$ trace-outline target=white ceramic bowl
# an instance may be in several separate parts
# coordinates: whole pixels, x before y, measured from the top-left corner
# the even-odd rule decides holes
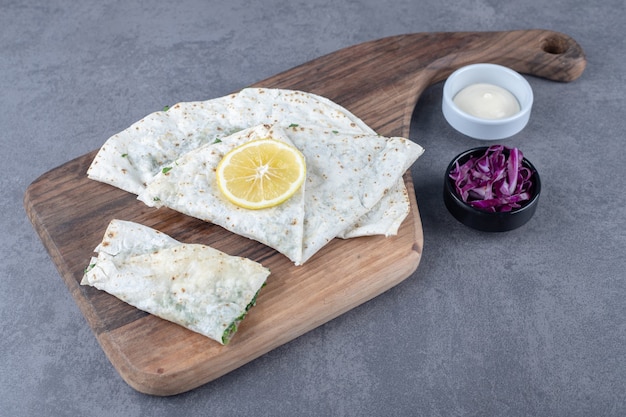
[[[507,138],[520,132],[526,125],[530,117],[533,101],[533,92],[527,80],[518,73],[506,67],[494,64],[481,63],[465,66],[452,73],[445,82],[443,90],[442,109],[444,117],[454,129],[472,138],[484,140],[497,140]],[[467,86],[477,83],[484,83],[496,85],[507,90],[515,96],[520,106],[520,111],[509,117],[498,119],[490,119],[477,117],[463,111],[455,104],[453,100],[457,93]]]

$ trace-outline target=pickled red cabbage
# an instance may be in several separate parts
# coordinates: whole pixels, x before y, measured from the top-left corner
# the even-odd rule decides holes
[[[448,176],[454,181],[455,188],[458,195],[463,201],[478,209],[491,212],[507,212],[521,207],[523,203],[531,198],[532,178],[532,170],[522,165],[523,153],[518,148],[508,148],[502,145],[492,145],[481,155],[473,155],[461,165],[458,160]]]

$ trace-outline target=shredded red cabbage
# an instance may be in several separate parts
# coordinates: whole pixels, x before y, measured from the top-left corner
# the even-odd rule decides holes
[[[516,148],[508,148],[502,145],[492,145],[481,155],[471,156],[467,162],[461,164],[457,161],[449,176],[454,182],[456,191],[463,201],[475,208],[491,212],[507,212],[522,206],[523,202],[529,200],[531,195],[532,182],[531,178],[532,174],[531,170],[522,164],[523,156],[522,152]]]

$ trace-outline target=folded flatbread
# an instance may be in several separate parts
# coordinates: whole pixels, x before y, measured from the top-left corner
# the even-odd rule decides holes
[[[261,125],[223,137],[219,143],[206,145],[186,153],[152,178],[138,197],[145,204],[156,207],[165,206],[185,214],[217,224],[237,234],[254,239],[281,252],[297,265],[301,265],[334,238],[357,226],[364,227],[359,223],[395,186],[404,173],[423,152],[423,148],[405,138],[388,138],[373,134],[357,134],[316,127],[296,126],[287,127]],[[236,206],[223,197],[216,183],[215,168],[226,153],[245,142],[270,137],[295,145],[304,154],[307,164],[306,181],[296,195],[280,205],[262,210],[249,210]],[[405,193],[399,201],[389,200],[388,210],[403,210],[408,199]]]
[[[92,257],[80,284],[92,286],[104,291],[137,308],[206,336],[222,344],[226,344],[237,330],[237,326],[256,301],[256,297],[269,275],[269,270],[258,263],[248,259],[229,255],[205,245],[181,243],[167,235],[149,227],[128,221],[112,220],[109,225],[100,244],[96,247],[97,257]]]
[[[262,124],[276,124],[286,127],[292,124],[305,124],[349,132],[375,134],[365,123],[337,104],[323,97],[300,91],[259,88],[246,88],[237,93],[205,101],[181,102],[164,111],[154,112],[107,140],[98,153],[88,170],[89,178],[110,184],[138,195],[157,172],[187,152],[246,128]]]
[[[97,154],[88,170],[88,178],[112,185],[138,195],[144,191],[147,185],[164,167],[168,166],[188,152],[208,144],[213,144],[241,130],[264,124],[287,128],[293,125],[305,126],[357,135],[377,135],[374,131],[355,115],[332,101],[317,95],[301,91],[261,88],[246,88],[237,93],[205,101],[187,102],[178,103],[166,111],[154,112],[107,140]],[[409,212],[409,204],[404,181],[400,178],[389,188],[377,204],[351,226],[342,230],[338,237],[345,238],[376,234],[391,235],[396,234],[400,224]]]

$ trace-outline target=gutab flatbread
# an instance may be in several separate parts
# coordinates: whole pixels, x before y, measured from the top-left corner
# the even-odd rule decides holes
[[[139,200],[152,207],[160,207],[165,206],[184,214],[213,223],[242,236],[253,239],[279,251],[295,262],[300,262],[302,254],[303,230],[306,182],[290,199],[279,205],[261,210],[251,210],[238,207],[226,199],[219,190],[216,178],[215,169],[224,155],[234,148],[249,141],[266,138],[270,133],[270,127],[262,125],[252,128],[246,129],[224,138],[221,142],[204,146],[183,155],[155,176],[138,196]],[[294,145],[286,134],[275,130],[273,138]]]
[[[404,173],[423,152],[423,148],[405,138],[388,138],[373,134],[356,134],[316,127],[296,126],[285,128],[278,126],[260,125],[223,138],[219,143],[204,146],[187,153],[156,175],[138,197],[145,204],[155,207],[165,206],[190,216],[217,224],[235,233],[258,241],[281,252],[297,265],[301,265],[334,238],[344,234],[356,225],[394,189]],[[305,183],[294,197],[275,207],[261,210],[248,210],[234,205],[220,193],[215,176],[215,167],[226,153],[245,142],[270,137],[292,144],[305,155],[307,169]],[[387,224],[387,232],[391,233],[394,226]],[[400,213],[402,219],[408,214],[407,210]],[[398,207],[407,201],[404,194],[404,201],[398,201]]]
[[[150,114],[107,140],[98,152],[88,170],[88,177],[138,195],[144,191],[147,184],[160,172],[186,153],[203,146],[218,143],[224,138],[242,130],[265,124],[275,125],[284,128],[295,125],[307,126],[353,134],[377,135],[374,131],[361,120],[345,108],[322,96],[295,90],[259,88],[246,88],[237,93],[204,101],[181,102],[164,111],[158,111]],[[345,230],[338,236],[345,238],[376,234],[390,235],[396,233],[399,225],[408,212],[409,206],[405,185],[401,178],[363,218],[357,220],[352,227]]]
[[[92,286],[104,291],[137,308],[187,328],[210,338],[222,344],[227,344],[237,330],[239,324],[256,301],[257,295],[271,272],[258,263],[248,259],[229,255],[207,245],[182,243],[159,231],[137,223],[115,219],[111,221],[100,244],[96,247],[97,257],[92,257],[80,284]]]
[[[117,187],[138,195],[147,182],[163,168],[187,152],[203,145],[212,143],[240,130],[262,124],[278,124],[285,127],[291,124],[305,123],[327,128],[358,133],[374,133],[366,124],[342,107],[323,97],[309,93],[292,90],[257,88],[246,88],[237,93],[204,101],[181,102],[164,111],[153,112],[121,132],[108,139],[97,154],[88,170],[88,177]]]

